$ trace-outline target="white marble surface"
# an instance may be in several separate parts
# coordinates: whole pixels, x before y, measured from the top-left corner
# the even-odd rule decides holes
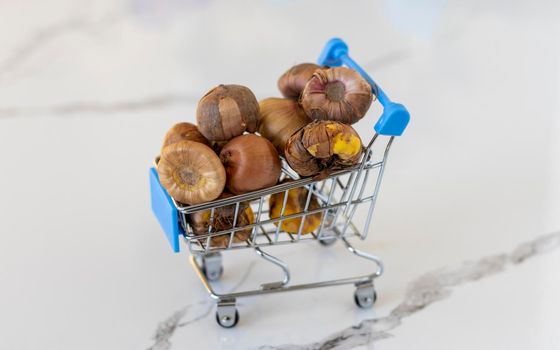
[[[560,345],[557,327],[560,321],[560,284],[557,271],[560,259],[560,173],[560,41],[560,6],[555,1],[356,1],[348,2],[278,1],[142,0],[81,2],[68,0],[32,1],[0,1],[0,330],[1,349],[298,349],[403,348],[458,349],[557,349]],[[408,105],[413,118],[409,129],[393,148],[370,236],[359,246],[384,258],[387,273],[377,281],[379,299],[374,310],[358,310],[351,299],[351,286],[240,300],[241,321],[236,329],[224,330],[215,325],[212,306],[187,261],[187,252],[173,256],[148,205],[147,170],[166,129],[178,120],[194,121],[195,101],[211,87],[223,81],[251,86],[259,98],[276,96],[275,79],[291,64],[315,59],[327,38],[341,36],[350,44],[354,58],[376,77],[391,97]],[[272,251],[290,261],[296,281],[368,271],[368,265],[349,256],[339,247],[327,250],[312,243]],[[250,252],[227,255],[223,287],[246,286],[275,278],[277,272],[259,263]],[[368,135],[374,122],[370,117],[357,124],[361,135]]]

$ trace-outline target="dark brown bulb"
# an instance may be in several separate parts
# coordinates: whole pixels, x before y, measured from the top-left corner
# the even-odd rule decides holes
[[[199,101],[196,112],[198,127],[201,133],[210,141],[226,141],[243,134],[245,131],[252,132],[256,132],[259,114],[259,105],[252,91],[246,87],[239,85],[219,85],[210,91]]]
[[[276,184],[280,176],[281,170],[281,164],[279,156],[275,148],[270,141],[260,136],[252,134],[246,134],[233,139],[224,146],[220,153],[220,158],[226,170],[227,178],[226,185],[229,191],[235,194],[239,194],[254,191],[272,186]]]
[[[342,122],[348,124],[352,124],[363,118],[372,103],[373,97],[372,88],[369,84],[360,74],[353,70],[345,67],[336,67],[332,68],[320,69],[316,71],[306,85],[302,93],[301,100],[301,104],[305,112],[311,119],[318,120],[332,120]]]
[[[315,71],[319,68],[321,68],[317,65],[312,63],[303,63],[294,66],[287,71],[279,78],[278,83],[278,87],[283,96],[287,98],[295,99],[298,100],[306,84],[312,76]]]

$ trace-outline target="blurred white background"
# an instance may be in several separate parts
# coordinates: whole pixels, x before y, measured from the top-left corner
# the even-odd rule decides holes
[[[510,250],[522,242],[560,229],[560,41],[560,3],[553,1],[305,1],[131,0],[119,1],[0,1],[0,330],[0,349],[145,349],[153,344],[152,337],[158,323],[188,304],[208,300],[183,254],[173,255],[149,207],[148,169],[166,131],[175,121],[193,121],[197,100],[218,83],[238,83],[250,87],[259,98],[279,96],[275,80],[292,64],[315,60],[329,37],[342,37],[349,45],[353,58],[372,74],[392,99],[406,104],[413,117],[407,132],[394,144],[371,233],[363,247],[383,257],[388,271],[379,282],[380,298],[375,311],[356,311],[349,302],[351,291],[321,290],[322,299],[308,293],[246,301],[241,327],[227,333],[216,326],[212,316],[178,330],[171,341],[178,348],[252,348],[262,345],[312,343],[365,318],[384,315],[400,302],[408,282],[424,272]],[[557,294],[542,291],[560,291],[555,268],[560,261],[556,251],[553,258],[540,258],[511,275],[477,287],[470,285],[439,305],[407,320],[381,347],[460,348],[510,347],[553,348],[560,343],[553,325],[559,322]],[[315,266],[326,252],[303,253],[317,246],[296,247],[301,265]],[[380,109],[377,105],[356,127],[364,138],[369,137]],[[232,275],[244,266],[250,255],[233,262]],[[344,260],[332,268],[344,270]]]

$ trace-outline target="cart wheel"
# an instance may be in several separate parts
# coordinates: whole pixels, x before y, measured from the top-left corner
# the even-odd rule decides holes
[[[333,238],[320,239],[318,240],[320,244],[326,247],[329,246],[333,245],[336,241],[337,239],[333,237]]]
[[[374,285],[366,285],[364,286],[358,286],[354,294],[354,300],[357,306],[361,308],[368,308],[372,306],[375,302],[377,298],[377,294],[373,286]]]
[[[318,240],[321,245],[326,246],[330,246],[334,244],[337,240],[337,237],[334,231],[330,230],[325,230],[325,231],[318,235]]]
[[[219,280],[223,273],[222,259],[220,253],[210,253],[202,258],[202,264],[201,268],[206,278],[210,281],[214,281]]]
[[[239,314],[237,310],[238,309],[233,309],[234,313],[228,312],[230,310],[220,310],[219,306],[216,312],[216,321],[221,327],[226,328],[233,328],[238,323],[239,319]]]

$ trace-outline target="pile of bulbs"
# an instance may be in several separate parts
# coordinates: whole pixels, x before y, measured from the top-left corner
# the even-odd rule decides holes
[[[188,205],[193,205],[267,188],[277,184],[281,174],[281,156],[285,158],[291,168],[301,176],[325,177],[331,171],[358,164],[364,150],[360,137],[350,125],[358,121],[365,115],[373,100],[372,86],[355,71],[344,67],[322,67],[309,63],[295,65],[280,77],[278,86],[284,98],[268,98],[258,102],[250,89],[239,85],[219,85],[211,90],[199,101],[196,113],[197,125],[185,122],[174,125],[166,134],[157,166],[157,170],[161,184],[176,201]],[[195,234],[207,234],[211,223],[214,231],[231,230],[235,205],[217,208],[212,219],[209,211],[200,211],[190,215],[189,220]],[[313,232],[321,222],[321,212],[306,216],[303,225],[300,217],[282,221],[281,228],[286,232],[297,233],[302,225],[302,234]],[[308,194],[305,188],[297,188],[289,191],[284,216],[303,211]],[[249,203],[242,203],[238,211],[237,228],[254,223],[254,215]],[[280,216],[284,199],[284,192],[272,194],[269,204],[271,219]],[[227,246],[230,235],[212,237],[212,244],[216,246]],[[237,231],[234,237],[235,242],[247,240],[251,230]],[[307,209],[311,210],[320,207],[313,195]]]

